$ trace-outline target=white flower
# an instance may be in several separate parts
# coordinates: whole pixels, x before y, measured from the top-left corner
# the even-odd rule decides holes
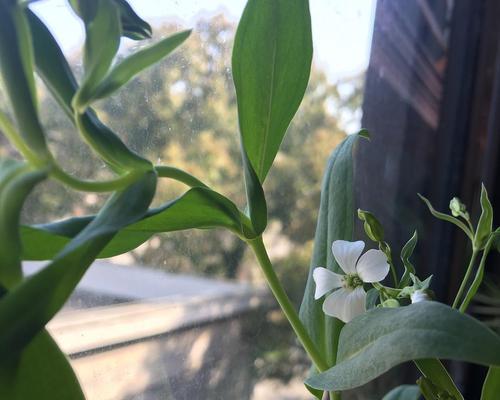
[[[315,299],[318,299],[333,289],[338,289],[327,296],[323,304],[323,311],[328,315],[339,319],[347,323],[356,316],[365,312],[365,305],[366,293],[363,287],[363,283],[379,282],[385,278],[389,271],[386,255],[380,250],[369,250],[360,257],[365,245],[363,241],[352,242],[341,240],[335,240],[332,245],[332,251],[335,259],[345,275],[337,274],[323,267],[314,268],[313,275],[316,286]]]

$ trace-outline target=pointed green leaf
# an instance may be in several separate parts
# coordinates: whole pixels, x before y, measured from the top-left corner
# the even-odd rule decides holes
[[[74,289],[88,267],[118,231],[142,218],[146,213],[155,191],[156,185],[156,175],[152,172],[144,174],[144,177],[126,189],[112,195],[98,215],[72,240],[62,249],[46,267],[14,287],[0,299],[0,348],[4,349],[3,356],[15,355],[27,345],[63,305]]]
[[[493,215],[493,211],[492,206],[489,200],[487,192],[485,187],[483,183],[481,190],[480,202],[482,211],[477,227],[474,238],[474,247],[477,249],[483,249],[485,246],[492,231]]]
[[[114,0],[118,7],[121,21],[122,29],[122,35],[134,40],[141,40],[151,38],[152,32],[151,26],[145,21],[139,17],[128,3],[124,0]]]
[[[421,395],[419,387],[416,385],[402,385],[393,389],[388,393],[384,396],[382,400],[419,400]]]
[[[432,215],[437,218],[441,220],[449,222],[455,225],[464,231],[471,240],[473,239],[473,234],[467,226],[463,222],[456,218],[450,215],[439,212],[434,209],[429,200],[420,194],[417,195],[424,201]]]
[[[267,205],[263,189],[258,177],[252,165],[249,160],[244,148],[242,148],[242,152],[244,175],[248,212],[252,226],[252,230],[256,235],[260,235],[265,229],[267,225]]]
[[[135,75],[159,61],[173,51],[189,37],[191,30],[187,30],[168,37],[151,46],[138,51],[126,58],[113,68],[95,90],[91,100],[95,100],[105,98],[120,88],[133,78]]]
[[[303,97],[309,78],[312,56],[312,44],[309,8],[307,0],[248,0],[238,27],[233,48],[232,63],[233,77],[237,96],[239,123],[243,146],[254,169],[262,184],[271,166],[288,127]]]
[[[34,86],[34,75],[32,65],[32,51],[31,35],[26,23],[24,12],[16,2],[0,1],[0,70],[2,79],[21,135],[30,147],[38,152],[40,156],[48,154],[42,127],[38,118],[36,94]]]
[[[312,388],[306,384],[303,385],[306,387],[306,388],[316,399],[321,400],[322,400],[324,392],[321,390],[316,389]],[[310,372],[310,373],[314,373],[312,372]],[[312,368],[314,368],[313,366]],[[315,370],[314,372],[315,373]]]
[[[384,238],[384,232],[381,224],[372,213],[359,209],[358,210],[358,218],[364,222],[364,228],[365,232],[369,238],[373,241],[378,242],[383,242]]]
[[[29,166],[23,163],[10,160],[2,160],[0,163],[0,236],[3,240],[0,240],[0,285],[4,288],[8,289],[15,285],[22,279],[21,258],[21,242],[19,232],[19,220],[22,207],[26,198],[36,184],[45,178],[46,174],[42,171],[32,171]]]
[[[354,222],[355,217],[353,179],[353,147],[361,135],[357,134],[348,136],[333,152],[328,161],[325,171],[322,184],[321,199],[315,237],[313,254],[308,278],[305,291],[300,310],[300,317],[313,341],[321,352],[326,355],[328,364],[332,366],[336,358],[337,338],[343,323],[335,318],[325,316],[322,310],[322,300],[314,300],[315,285],[312,275],[313,269],[320,266],[326,267],[335,272],[340,272],[339,267],[336,263],[330,248],[335,239],[353,240]]]
[[[415,269],[413,265],[409,259],[413,253],[418,240],[418,235],[416,230],[410,239],[403,247],[401,253],[401,259],[404,265],[405,271],[401,279],[399,287],[403,288],[409,284],[411,279],[409,274],[415,274]]]
[[[341,333],[338,360],[338,364],[327,371],[308,379],[307,383],[312,387],[325,390],[346,390],[363,385],[395,366],[406,361],[433,358],[458,360],[480,364],[500,366],[500,338],[482,323],[439,302],[425,301],[405,307],[391,309],[383,308],[372,310],[356,318],[344,327]]]
[[[464,400],[462,395],[456,386],[453,380],[440,360],[436,359],[419,359],[414,362],[423,375],[425,377],[432,382],[433,385],[442,391],[446,392],[456,400]]]
[[[498,396],[500,392],[500,367],[490,367],[486,376],[483,386],[481,396],[481,400],[494,400],[498,399]]]
[[[56,41],[50,32],[40,19],[32,12],[27,10],[28,19],[33,35],[35,54],[35,61],[38,73],[63,110],[73,123],[75,123],[73,110],[71,102],[78,88],[76,80],[69,65]],[[83,134],[88,141],[99,150],[105,161],[115,169],[120,170],[125,166],[141,168],[148,168],[151,163],[128,149],[118,136],[102,123],[91,109],[87,109],[86,113],[81,117]]]
[[[0,399],[20,400],[33,398],[42,399],[61,400],[69,397],[83,400],[84,398],[77,380],[67,360],[47,333],[43,330],[22,352],[14,357],[7,357],[8,351],[3,351],[0,360]],[[1,160],[0,165],[0,238],[0,283],[2,290],[0,298],[7,296],[7,289],[11,289],[20,283],[22,279],[21,258],[21,242],[19,232],[19,221],[21,209],[26,198],[36,184],[46,177],[45,171],[32,170],[27,164],[11,160]],[[2,326],[3,331],[8,327]]]
[[[113,1],[105,0],[96,0],[92,2],[88,2],[84,0],[75,0],[76,3],[83,8],[83,6],[87,7],[87,3],[93,3],[95,8],[90,12],[81,12],[82,18],[85,24],[86,36],[84,56],[84,75],[82,84],[72,101],[73,108],[80,113],[84,111],[98,86],[107,73],[118,50],[120,42],[121,32],[121,26],[118,8]]]
[[[25,400],[29,399],[46,400],[85,400],[76,376],[71,367],[68,360],[47,332],[43,329],[23,351],[20,357],[14,360],[1,357],[0,362],[0,399]]]
[[[197,187],[190,190],[180,197],[158,208],[149,210],[142,220],[121,230],[115,236],[100,253],[98,257],[105,258],[124,253],[135,248],[147,240],[155,233],[176,231],[195,228],[204,229],[219,227],[224,227],[241,236],[251,237],[255,236],[242,220],[238,209],[232,202],[223,196],[207,188]],[[52,258],[74,237],[80,233],[95,217],[90,216],[81,218],[74,218],[52,224],[22,227],[23,259],[30,260],[43,260]]]

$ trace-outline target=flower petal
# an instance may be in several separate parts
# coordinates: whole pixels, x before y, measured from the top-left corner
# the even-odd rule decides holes
[[[380,250],[370,249],[360,257],[358,262],[356,266],[356,272],[363,282],[369,283],[382,281],[387,275],[389,271],[389,266],[386,255]]]
[[[366,292],[362,287],[358,287],[349,294],[347,303],[344,312],[344,317],[343,321],[348,322],[357,316],[363,314],[366,310]]]
[[[332,245],[332,251],[335,259],[339,265],[342,270],[347,274],[352,274],[356,273],[356,263],[363,250],[365,245],[363,241],[359,241],[353,242],[342,240],[335,240]]]
[[[313,278],[315,282],[316,286],[315,291],[315,299],[318,299],[328,292],[334,289],[338,288],[342,286],[342,280],[343,276],[335,273],[327,269],[322,267],[314,268],[313,274]]]
[[[358,287],[357,289],[351,290],[343,288],[338,289],[326,298],[323,304],[323,311],[328,315],[339,319],[344,322],[348,322],[356,316],[365,312],[366,293],[362,287]]]

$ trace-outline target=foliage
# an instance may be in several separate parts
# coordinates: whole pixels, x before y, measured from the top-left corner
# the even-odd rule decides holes
[[[81,391],[65,357],[43,329],[68,299],[90,264],[97,258],[129,251],[157,233],[191,229],[224,229],[252,250],[262,272],[284,315],[314,366],[306,386],[320,399],[327,390],[331,400],[340,398],[340,392],[362,385],[404,361],[413,360],[423,375],[416,383],[425,399],[464,399],[439,358],[473,362],[490,366],[482,397],[491,398],[498,385],[500,358],[500,338],[482,323],[464,314],[483,281],[486,258],[500,236],[500,229],[493,230],[493,211],[484,186],[481,193],[482,213],[475,228],[458,199],[451,202],[451,215],[435,211],[428,200],[424,199],[434,216],[459,226],[472,241],[472,257],[452,307],[431,301],[431,276],[421,281],[409,260],[416,243],[416,234],[401,252],[406,274],[398,278],[389,244],[384,241],[382,225],[368,212],[360,211],[367,235],[379,246],[359,257],[365,243],[347,244],[354,232],[353,153],[358,137],[370,138],[365,130],[345,138],[331,156],[325,172],[311,269],[299,316],[270,259],[262,235],[269,222],[266,194],[263,184],[275,159],[280,163],[278,151],[288,127],[301,102],[309,80],[312,50],[311,27],[308,0],[249,0],[237,29],[232,55],[233,78],[240,136],[243,192],[236,202],[227,197],[225,176],[220,176],[219,187],[211,187],[182,168],[154,164],[145,157],[144,139],[139,137],[130,138],[137,151],[106,125],[93,108],[95,101],[117,91],[137,74],[176,49],[191,33],[179,32],[117,60],[121,36],[141,40],[150,36],[150,26],[136,15],[124,0],[69,0],[72,7],[84,24],[86,34],[80,83],[76,79],[66,59],[46,27],[29,9],[29,2],[0,0],[0,70],[12,114],[0,113],[0,129],[22,157],[20,161],[5,159],[0,165],[0,229],[3,235],[0,250],[0,379],[2,393],[15,400],[37,392],[37,398],[64,399],[68,393],[82,399]],[[35,69],[75,131],[107,171],[84,180],[65,167],[50,146],[41,118],[35,84]],[[49,179],[77,191],[103,194],[106,199],[94,214],[42,225],[20,226],[20,211],[29,193],[43,180]],[[323,314],[313,285],[320,286],[313,269],[320,266],[348,299],[354,291],[364,295],[342,321]],[[190,187],[178,197],[154,204],[159,180],[172,179]],[[22,276],[21,260],[50,258],[43,268],[28,279]],[[378,292],[378,305],[370,293],[371,309],[365,312],[365,284]],[[385,274],[392,269],[392,283],[379,283],[383,276],[369,272],[372,266]],[[194,152],[207,147],[219,136],[216,128]],[[163,86],[185,90],[187,83],[178,79]],[[40,376],[38,370],[56,367],[60,373]],[[186,101],[204,93],[195,87],[184,97]],[[172,118],[180,105],[165,108]],[[185,127],[180,123],[174,137],[181,137]],[[138,108],[136,104],[128,104],[122,112]],[[223,124],[226,130],[236,132],[236,126]],[[354,306],[352,300],[346,301],[342,308]],[[199,114],[200,121],[215,117]],[[192,116],[192,103],[184,112]],[[293,144],[302,151],[301,141]],[[172,144],[166,140],[161,147]]]

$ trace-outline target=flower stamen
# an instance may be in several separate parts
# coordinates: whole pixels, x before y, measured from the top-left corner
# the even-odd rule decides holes
[[[345,274],[343,280],[343,287],[348,289],[353,290],[358,287],[363,286],[363,282],[361,278],[356,274]]]

